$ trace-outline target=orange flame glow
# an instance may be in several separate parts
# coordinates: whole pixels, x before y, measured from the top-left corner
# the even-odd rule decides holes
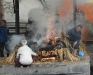
[[[51,39],[51,40],[55,40],[51,38],[54,38],[55,36],[55,32],[54,23],[55,17],[53,12],[48,12],[44,15],[47,16],[48,16],[48,20],[49,24],[48,28],[46,32],[46,35],[45,40],[48,41]],[[52,15],[51,16],[51,14],[52,14]]]

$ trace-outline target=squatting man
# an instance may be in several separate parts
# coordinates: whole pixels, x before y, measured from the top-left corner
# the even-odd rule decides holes
[[[14,59],[15,66],[23,68],[24,67],[30,67],[30,66],[32,63],[33,62],[32,55],[37,56],[38,56],[35,52],[31,51],[33,50],[27,46],[27,40],[22,40],[22,45],[24,45],[19,48],[17,53],[16,56],[15,61]]]
[[[82,25],[77,25],[76,27],[72,29],[67,33],[69,36],[69,38],[68,38],[71,45],[74,49],[74,53],[73,53],[75,57],[77,55],[77,51],[79,48],[79,47],[81,36]]]

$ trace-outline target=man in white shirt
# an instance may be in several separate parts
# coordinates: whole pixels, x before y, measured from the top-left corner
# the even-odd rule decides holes
[[[14,61],[16,66],[20,67],[27,66],[29,67],[33,61],[32,56],[33,55],[37,56],[37,54],[36,53],[32,51],[32,49],[27,46],[27,41],[26,40],[22,40],[22,44],[23,46],[19,48],[17,53],[15,61]]]

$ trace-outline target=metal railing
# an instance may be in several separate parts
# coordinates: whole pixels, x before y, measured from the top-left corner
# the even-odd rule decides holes
[[[9,34],[16,34],[16,29],[15,22],[7,22],[7,26],[9,29]],[[20,34],[25,33],[26,27],[26,25],[27,23],[20,22],[19,24],[20,24],[19,28],[20,26],[19,30],[20,28]]]

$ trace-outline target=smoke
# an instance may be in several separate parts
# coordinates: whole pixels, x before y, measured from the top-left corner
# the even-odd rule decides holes
[[[36,41],[40,41],[42,39],[44,39],[45,34],[46,36],[46,31],[49,25],[49,23],[47,17],[46,18],[44,10],[37,8],[33,9],[31,9],[28,15],[29,16],[29,20],[34,22],[33,23],[32,25],[31,23],[31,27],[34,28],[32,30],[33,36],[32,40],[36,42]],[[39,38],[40,38],[41,39],[39,39]]]
[[[59,13],[61,17],[60,17],[63,22],[64,20],[64,23],[63,28],[65,32],[67,32],[74,27],[74,25],[83,24],[85,19],[84,17],[84,13],[82,11],[78,11],[78,10],[74,12],[75,8],[76,5],[76,7],[80,5],[82,6],[88,2],[88,0],[63,0],[59,8],[58,13]],[[75,15],[76,17],[76,21],[74,19]],[[76,22],[76,24],[74,23]]]
[[[20,44],[22,40],[26,39],[24,35],[23,34],[21,35],[12,35],[6,44],[6,50],[8,50],[10,52],[14,50],[17,45],[19,45],[19,42]]]
[[[20,16],[20,21],[23,22],[27,22],[28,20],[28,13],[31,9],[38,8],[43,9],[43,7],[39,0],[21,0],[19,3],[19,10],[20,8],[19,12]]]
[[[30,20],[34,21],[37,25],[38,23],[38,26],[40,29],[45,28],[49,27],[48,26],[48,21],[46,15],[45,17],[45,13],[42,9],[36,8],[34,9],[33,9],[30,11],[28,15],[29,19]]]
[[[89,2],[89,0],[76,0],[76,6],[81,6],[80,9],[79,9],[76,11],[76,24],[78,25],[78,24],[82,24],[83,25],[85,23],[85,17],[84,16],[86,16],[84,15],[85,14],[84,11],[81,8],[82,8],[83,5],[86,4]],[[81,10],[80,10],[81,9]]]
[[[72,27],[74,27],[74,20],[73,20],[73,9],[75,8],[73,7],[73,1],[70,2],[70,0],[41,0],[37,2],[37,0],[31,0],[31,2],[30,2],[30,0],[25,1],[23,0],[23,2],[22,1],[20,3],[23,4],[22,6],[20,5],[20,8],[22,8],[23,9],[25,6],[26,10],[25,11],[23,11],[20,13],[22,15],[22,12],[25,12],[23,14],[28,16],[23,16],[23,17],[26,17],[26,20],[27,20],[27,17],[28,17],[29,20],[34,22],[31,24],[31,26],[30,26],[31,28],[30,29],[32,29],[32,32],[31,32],[32,34],[31,33],[32,37],[30,39],[33,40],[34,42],[39,42],[39,43],[42,42],[42,40],[44,40],[45,35],[46,36],[46,31],[48,29],[49,25],[48,17],[45,16],[47,11],[48,12],[49,10],[53,12],[56,14],[58,13],[58,8],[59,10],[63,10],[60,12],[65,13],[66,15],[65,17],[62,17],[64,19],[64,21],[60,23],[60,25],[59,26],[61,26],[60,28],[62,30],[62,28],[63,28],[63,30],[66,32],[66,30],[68,30],[71,29]],[[81,1],[81,0],[76,0],[76,4],[83,4],[86,3],[86,0],[83,0]],[[46,6],[45,7],[48,7],[48,9],[44,10],[40,6],[42,6],[42,4],[40,5],[40,1],[41,1],[41,3],[43,2],[43,5],[45,4]],[[30,3],[32,2],[33,3],[33,2],[37,2],[37,3],[34,3],[40,5],[40,6],[36,6],[34,7],[32,6],[33,4],[31,5]],[[61,5],[61,3],[64,3],[63,6],[59,9],[59,7]],[[64,2],[67,2],[68,4],[64,5],[65,3]],[[71,4],[70,7],[69,7],[69,4]],[[28,5],[26,3],[28,3]],[[62,27],[62,25],[64,26]],[[65,8],[66,7],[66,9]],[[68,9],[68,8],[70,8]],[[22,18],[22,16],[21,17]],[[69,2],[68,1],[69,1]],[[45,2],[45,3],[44,2]],[[70,3],[69,2],[70,2]],[[71,3],[72,2],[72,3]],[[25,5],[24,4],[25,4]],[[29,4],[30,4],[30,5]],[[66,6],[67,5],[67,6]],[[30,6],[31,6],[31,7]],[[44,6],[43,6],[44,7]],[[68,7],[68,8],[67,8]],[[63,11],[63,12],[62,11]],[[50,13],[51,14],[51,13]],[[51,16],[52,16],[52,15]],[[82,16],[82,15],[81,15]],[[64,24],[64,25],[63,24]]]
[[[33,22],[30,27],[31,27],[32,31],[31,33],[33,33],[31,38],[28,39],[29,42],[29,40],[31,41],[38,42],[36,43],[41,44],[44,39],[44,38],[47,34],[46,33],[47,28],[48,30],[49,24],[48,18],[53,16],[55,14],[60,13],[58,12],[58,8],[60,10],[61,10],[62,13],[66,13],[65,17],[62,17],[62,19],[65,20],[61,22],[61,21],[55,24],[57,26],[55,26],[59,31],[59,28],[61,32],[62,28],[65,32],[70,29],[74,26],[74,22],[72,16],[73,18],[72,14],[73,16],[73,8],[71,9],[65,9],[64,4],[63,5],[60,9],[59,8],[59,7],[63,1],[64,1],[68,3],[67,5],[71,3],[67,2],[68,0],[41,0],[45,2],[47,8],[48,6],[48,9],[44,10],[43,9],[44,5],[43,7],[44,4],[42,5],[39,0],[20,0],[20,5],[19,3],[20,11],[19,9],[20,17],[20,21],[25,22],[27,22],[29,18],[30,21],[34,21]],[[16,48],[15,47],[23,40],[27,38],[23,35],[13,35],[7,43],[7,48],[11,51],[12,51]],[[80,4],[82,5],[86,3],[88,1],[86,0],[76,0],[76,4]],[[49,10],[55,13],[52,15],[50,12],[49,14],[51,15],[47,16],[46,16],[47,14],[45,13],[49,11]],[[76,18],[80,20],[80,17],[83,15],[80,15]],[[73,6],[73,2],[71,6],[72,8]],[[66,6],[66,7],[70,8],[67,6]]]
[[[57,13],[58,9],[58,8],[62,2],[64,0],[45,0],[47,6],[49,10],[53,11]]]
[[[35,42],[37,42],[39,44],[42,42],[47,34],[51,34],[50,33],[46,33],[46,30],[49,28],[50,24],[49,19],[53,20],[52,25],[53,25],[57,28],[54,29],[58,28],[61,29],[62,32],[62,24],[61,22],[60,25],[55,24],[57,25],[55,26],[54,20],[55,22],[56,15],[54,14],[57,14],[57,11],[60,4],[63,0],[46,0],[44,1],[47,6],[44,6],[49,8],[45,10],[44,8],[44,10],[39,8],[35,8],[30,10],[28,14],[28,19],[31,21],[33,21],[33,24],[31,24],[31,28],[30,29],[32,28],[32,34],[33,32],[32,37],[33,38],[29,38]],[[61,27],[57,27],[60,26],[61,26]]]

